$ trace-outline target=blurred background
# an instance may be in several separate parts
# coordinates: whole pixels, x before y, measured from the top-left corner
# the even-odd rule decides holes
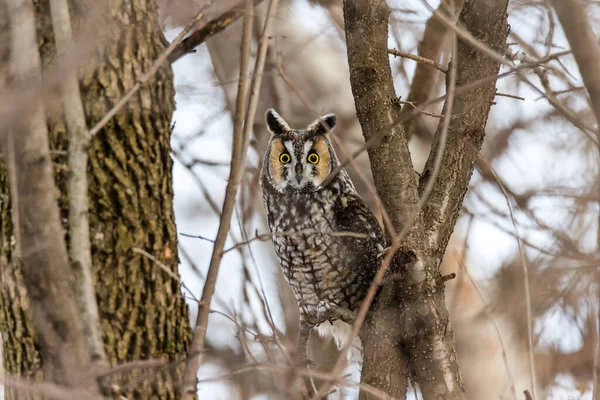
[[[487,124],[485,144],[443,265],[444,272],[457,272],[457,278],[447,283],[447,298],[463,377],[470,399],[522,398],[524,390],[530,388],[523,262],[529,270],[538,392],[550,399],[590,399],[597,342],[600,282],[598,215],[599,163],[595,142],[514,74],[498,81],[498,93]],[[208,361],[200,368],[200,397],[213,399],[270,398],[280,389],[267,373],[236,373],[246,364],[279,358],[293,346],[297,332],[297,307],[278,267],[270,241],[256,238],[268,231],[258,185],[258,175],[268,137],[263,118],[266,108],[274,107],[293,127],[302,128],[324,113],[336,113],[339,122],[334,132],[339,158],[356,151],[364,142],[355,113],[348,72],[341,0],[281,0],[273,26],[246,172],[220,270],[207,333]],[[176,98],[173,143],[175,206],[183,281],[196,297],[200,295],[218,225],[229,169],[233,110],[237,86],[241,32],[241,19],[174,64]],[[516,63],[536,60],[569,48],[557,19],[546,0],[514,0],[509,3],[509,58]],[[428,43],[421,43],[432,12],[422,0],[391,1],[389,47],[413,54],[420,53],[447,66],[453,38],[448,32],[430,29]],[[539,90],[558,99],[585,126],[595,125],[577,66],[569,54],[524,72]],[[397,94],[407,107],[445,93],[445,75],[431,71],[426,81],[413,81],[417,64],[409,59],[390,56]],[[422,169],[439,119],[442,103],[406,123],[416,170]],[[192,0],[159,0],[160,12],[167,38],[172,40],[193,14],[188,11],[206,1]],[[370,183],[372,177],[365,152],[348,169],[362,197],[374,204],[365,179]],[[325,371],[338,352],[331,341],[314,336],[311,345],[312,356]],[[232,0],[221,0],[211,6],[204,20],[209,21],[238,3]],[[256,8],[253,50],[263,25],[267,7],[265,2]],[[593,28],[600,20],[600,1],[585,1]],[[357,382],[359,365],[355,356],[346,371]],[[357,390],[345,387],[337,398],[356,398]],[[446,1],[450,14],[460,8],[457,1]],[[191,317],[194,322],[198,306],[190,300]],[[428,5],[436,9],[440,2],[431,0]]]

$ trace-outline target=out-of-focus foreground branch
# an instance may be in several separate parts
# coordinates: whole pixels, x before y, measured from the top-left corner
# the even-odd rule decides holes
[[[59,219],[59,211],[55,196],[56,191],[52,171],[44,107],[39,101],[27,117],[18,126],[18,130],[12,132],[14,147],[14,170],[11,176],[16,178],[16,192],[14,196],[18,197],[18,216],[22,254],[22,273],[29,296],[33,320],[42,344],[45,378],[63,386],[85,388],[93,393],[99,390],[90,372],[90,359],[76,305],[73,273],[69,266],[63,231]],[[20,83],[41,80],[41,63],[37,45],[34,14],[31,2],[24,0],[10,0],[8,4],[11,27],[11,53],[10,74]]]
[[[92,267],[91,246],[89,232],[88,199],[88,183],[87,178],[89,135],[86,124],[85,116],[76,73],[72,71],[71,75],[65,78],[62,88],[62,96],[65,114],[65,119],[69,135],[68,163],[70,172],[68,183],[69,211],[69,247],[77,283],[76,293],[85,337],[92,362],[101,368],[107,366],[107,358],[105,353],[94,283]],[[58,53],[66,53],[72,45],[72,32],[69,9],[67,0],[50,0],[53,32]]]
[[[453,115],[460,114],[460,120],[452,118],[449,125],[448,138],[438,177],[434,183],[432,196],[425,204],[425,212],[415,208],[430,176],[441,146],[438,133],[418,190],[404,130],[397,126],[368,152],[376,187],[397,231],[407,232],[400,247],[400,255],[390,267],[392,276],[402,276],[385,285],[361,335],[365,354],[361,380],[397,397],[405,397],[405,372],[412,371],[425,399],[464,399],[465,394],[456,357],[439,266],[462,203],[484,135],[485,124],[494,97],[495,79],[483,87],[457,95]],[[395,93],[387,55],[388,9],[384,1],[362,0],[344,3],[346,34],[351,83],[358,117],[366,140],[400,120],[400,107]],[[479,0],[467,2],[460,15],[460,22],[473,36],[497,52],[504,52],[508,31],[506,10],[508,1]],[[464,85],[498,72],[501,63],[480,53],[461,40],[458,45],[457,85]],[[370,399],[369,394],[361,393],[361,398]]]

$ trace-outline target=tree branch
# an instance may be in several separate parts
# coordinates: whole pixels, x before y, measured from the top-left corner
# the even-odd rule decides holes
[[[593,111],[599,125],[600,123],[600,71],[598,67],[600,64],[600,47],[598,44],[598,39],[591,28],[584,8],[581,0],[552,0],[552,4],[555,9],[568,41],[584,82],[585,86],[588,91],[593,107]]]
[[[447,161],[459,144],[464,145],[479,134],[479,146],[483,136],[483,129],[493,97],[499,64],[495,58],[495,71],[485,67],[491,62],[461,42],[457,47],[456,68],[456,85],[477,83],[479,77],[494,76],[482,89],[456,91],[457,97],[451,114],[454,73],[447,75],[451,81],[441,123],[428,163],[427,178],[421,180],[419,190],[414,192],[415,179],[403,129],[394,127],[400,119],[388,60],[384,58],[386,52],[388,11],[384,2],[379,0],[346,1],[344,5],[350,75],[357,113],[368,145],[383,132],[390,133],[368,151],[377,189],[391,218],[400,234],[392,248],[401,250],[390,268],[404,278],[385,284],[374,308],[367,319],[361,335],[363,340],[364,358],[362,381],[398,397],[405,397],[405,372],[410,367],[425,399],[465,399],[465,394],[456,357],[439,267],[440,261],[447,242],[447,237],[440,254],[431,252],[431,246],[425,235],[425,229],[430,222],[420,208],[423,204],[436,203],[436,196],[454,189],[450,184],[458,185],[461,189],[456,198],[446,194],[454,203],[456,213],[446,227],[450,234],[454,226],[479,148],[471,145],[467,156],[474,158],[465,165],[456,167]],[[507,33],[506,16],[506,1],[500,2],[499,22],[490,26],[487,9],[482,20],[475,21],[474,8],[490,8],[497,13],[498,5],[489,6],[490,0],[469,1],[462,14],[462,20],[476,38],[492,36],[492,48],[504,47]],[[481,126],[474,134],[472,125],[461,125],[450,115],[462,115],[467,99],[471,100],[488,92],[491,97],[486,107],[476,108],[478,114],[469,114],[469,123],[479,122]],[[442,149],[446,130],[448,134],[447,150]],[[369,394],[361,392],[361,399],[370,399]],[[432,190],[432,201],[423,193]],[[483,67],[483,72],[477,75],[476,70]]]
[[[448,68],[442,65],[435,61],[421,56],[415,55],[394,49],[388,49],[388,54],[401,57],[410,59],[415,61],[418,63],[426,65],[434,68],[443,73],[448,73]]]
[[[214,293],[219,267],[223,254],[223,249],[229,230],[237,193],[244,172],[249,139],[255,115],[268,46],[268,37],[278,0],[270,0],[263,30],[259,43],[252,81],[250,87],[250,96],[246,115],[244,112],[247,92],[246,85],[248,77],[248,67],[251,43],[253,2],[249,0],[246,4],[241,52],[240,78],[238,84],[238,93],[236,101],[236,114],[234,120],[233,142],[231,167],[217,235],[215,241],[205,284],[203,289],[191,346],[185,370],[181,400],[196,398],[196,376],[200,362],[200,354],[203,350],[207,328],[211,300]]]
[[[105,352],[96,297],[92,268],[91,247],[89,233],[88,202],[88,186],[87,177],[89,134],[87,128],[76,71],[71,71],[70,75],[66,77],[62,86],[62,96],[66,123],[69,135],[68,163],[69,167],[68,189],[69,207],[69,229],[70,251],[77,282],[76,289],[83,328],[92,362],[101,368],[107,366],[107,357]],[[66,52],[72,44],[72,35],[69,8],[67,0],[50,0],[53,31],[58,54]]]
[[[423,58],[438,62],[448,35],[448,29],[439,18],[435,12],[428,20],[424,30],[423,37],[418,46],[418,55]],[[420,64],[416,66],[409,93],[405,100],[406,102],[418,105],[426,102],[434,93],[437,72],[431,68]],[[461,9],[464,0],[443,0],[438,7],[437,11],[446,15],[450,20],[455,21]],[[420,131],[420,126],[423,126],[423,118],[420,114],[415,116],[404,121],[404,127],[407,138]],[[413,107],[405,107],[402,112],[402,117],[406,117],[407,113],[411,111]]]
[[[209,22],[200,29],[194,32],[180,43],[168,57],[168,60],[171,64],[188,53],[193,52],[195,48],[203,44],[206,40],[225,29],[230,25],[235,22],[243,15],[246,1],[243,0],[226,12]],[[259,4],[264,0],[254,0],[254,6]]]
[[[477,89],[457,94],[453,114],[461,116],[452,118],[449,126],[447,148],[443,155],[442,162],[443,167],[437,178],[431,195],[424,208],[425,227],[428,243],[436,260],[441,260],[455,225],[485,133],[485,126],[494,97],[496,81],[494,80]],[[466,3],[460,15],[460,22],[474,37],[499,53],[503,53],[506,47],[506,38],[508,34],[507,16],[506,12],[508,0],[474,0]],[[497,75],[500,67],[500,63],[482,54],[463,40],[459,40],[458,49],[457,86],[465,85],[491,75]],[[420,180],[419,191],[423,191],[432,174],[436,157],[440,149],[440,135],[436,133],[429,157]]]
[[[386,136],[367,147],[376,189],[396,231],[406,233],[402,245],[402,252],[415,254],[414,248],[418,251],[417,258],[424,255],[418,250],[423,248],[422,224],[421,213],[416,209],[419,201],[416,177],[402,124],[395,124],[400,118],[400,103],[395,93],[387,51],[389,10],[384,0],[346,0],[343,5],[350,78],[357,114],[366,143],[370,143],[383,131]],[[361,382],[376,387],[394,397],[401,398],[406,397],[406,376],[409,362],[399,347],[402,333],[398,323],[399,307],[394,285],[387,285],[380,296],[379,303],[367,318],[361,333],[364,354]],[[392,272],[400,272],[404,267],[400,261],[391,264]],[[361,392],[360,399],[372,399],[370,394]],[[386,255],[382,268],[390,261]],[[395,239],[395,251],[399,247]],[[389,232],[395,238],[395,232]]]
[[[366,143],[380,131],[387,131],[384,137],[368,149],[376,188],[396,230],[399,231],[406,223],[411,212],[411,208],[418,203],[417,178],[414,171],[403,127],[394,125],[395,121],[399,120],[401,108],[399,100],[396,96],[387,52],[388,28],[388,8],[384,1],[374,0],[344,1],[344,15],[350,78],[357,114]]]
[[[16,177],[16,195],[19,200],[18,208],[23,262],[22,272],[31,306],[33,320],[42,345],[45,378],[68,387],[83,388],[98,394],[99,388],[89,371],[90,361],[77,311],[75,298],[73,273],[69,266],[63,231],[61,227],[49,151],[48,135],[43,104],[39,100],[32,107],[29,116],[21,122],[13,136],[14,144],[14,170],[10,177]],[[37,47],[36,28],[32,3],[27,0],[9,0],[8,5],[11,28],[11,54],[10,73],[17,84],[41,82],[41,62]]]

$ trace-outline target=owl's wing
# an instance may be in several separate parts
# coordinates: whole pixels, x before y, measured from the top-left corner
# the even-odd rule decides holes
[[[340,196],[335,208],[335,224],[338,232],[348,232],[350,238],[352,233],[364,235],[368,235],[368,237],[354,237],[358,240],[350,240],[361,247],[366,245],[369,247],[374,246],[378,252],[383,249],[385,239],[381,227],[377,219],[364,200],[356,194],[345,194]],[[359,250],[368,250],[366,249],[356,249]]]

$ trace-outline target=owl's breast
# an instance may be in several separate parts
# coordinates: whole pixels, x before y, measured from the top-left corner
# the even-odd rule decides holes
[[[359,271],[351,267],[354,251],[347,247],[343,237],[336,234],[334,219],[333,200],[327,199],[321,201],[313,199],[302,202],[296,201],[291,204],[283,202],[274,202],[278,205],[269,207],[269,223],[275,250],[285,276],[293,290],[299,305],[305,314],[314,314],[321,304],[326,303],[352,309],[361,296],[361,289],[364,285]]]

